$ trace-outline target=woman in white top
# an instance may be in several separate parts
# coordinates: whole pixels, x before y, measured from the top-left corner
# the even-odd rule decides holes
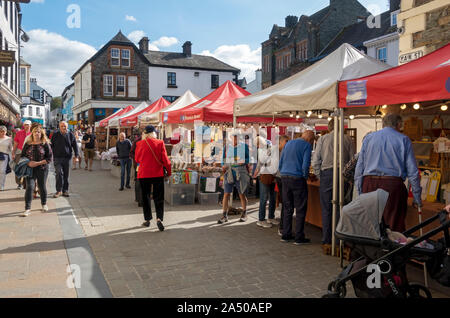
[[[11,160],[12,144],[12,139],[6,135],[8,129],[4,126],[0,126],[0,191],[4,191],[4,187],[6,179],[7,171],[10,172],[8,168],[9,168],[9,161]]]
[[[82,137],[82,133],[76,128],[74,132],[74,135],[77,143],[78,151],[78,152],[80,156],[80,160],[78,160],[79,169],[81,169],[82,158],[81,157],[83,153],[81,150],[82,142],[81,144]],[[77,166],[77,159],[74,155],[73,160],[73,168],[71,169],[75,170],[77,169],[76,164]]]

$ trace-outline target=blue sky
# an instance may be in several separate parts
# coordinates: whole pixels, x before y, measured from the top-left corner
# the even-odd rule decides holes
[[[220,58],[233,65],[242,69],[244,75],[251,78],[254,70],[260,66],[260,44],[267,39],[273,24],[284,25],[284,18],[288,15],[310,15],[330,4],[328,0],[166,0],[162,1],[144,0],[32,0],[31,4],[22,4],[22,27],[31,37],[30,43],[24,43],[23,56],[32,66],[32,74],[42,86],[51,86],[47,88],[56,96],[60,94],[59,90],[70,83],[70,76],[85,60],[116,34],[119,29],[132,40],[136,40],[145,34],[152,42],[153,48],[165,51],[180,51],[183,43],[188,40],[193,43],[193,54],[210,54]],[[81,28],[69,28],[65,22],[70,15],[66,10],[70,4],[77,4],[81,10]],[[74,58],[67,63],[64,76],[62,68],[63,60],[55,65],[56,76],[51,79],[52,73],[50,69],[54,59],[65,54],[63,50],[73,46],[75,50],[63,59]],[[388,0],[360,0],[360,3],[371,9],[370,5],[377,5],[382,12],[388,9]],[[47,63],[42,53],[48,54]],[[63,46],[52,42],[64,42]],[[48,47],[40,49],[44,45]]]

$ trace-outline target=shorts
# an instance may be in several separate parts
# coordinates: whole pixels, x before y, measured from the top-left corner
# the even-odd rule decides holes
[[[241,191],[240,186],[240,182],[235,178],[237,177],[233,176],[233,183],[228,183],[225,177],[224,180],[224,192],[227,193],[233,193],[233,188],[234,186],[237,190],[239,194],[243,194]]]
[[[85,149],[84,151],[84,155],[86,159],[94,159],[95,155],[95,149]]]

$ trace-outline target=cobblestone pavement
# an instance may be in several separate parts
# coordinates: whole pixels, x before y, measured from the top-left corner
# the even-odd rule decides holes
[[[143,221],[142,210],[134,201],[134,190],[118,191],[119,179],[111,175],[110,171],[101,170],[97,162],[92,172],[81,170],[71,171],[70,197],[68,202],[82,227],[91,248],[114,297],[221,297],[266,297],[271,298],[320,297],[325,294],[328,283],[340,273],[339,259],[322,254],[320,243],[320,230],[311,226],[306,227],[307,236],[313,240],[313,244],[306,246],[295,246],[291,243],[282,243],[275,228],[263,229],[256,226],[257,216],[257,204],[250,205],[248,222],[239,223],[237,216],[231,218],[230,223],[223,225],[216,224],[221,210],[216,207],[196,206],[170,207],[167,203],[164,223],[167,230],[159,232],[154,221],[149,229],[139,226]],[[64,244],[70,248],[77,248],[77,241],[64,242],[57,217],[54,213],[44,214],[38,212],[26,220],[16,216],[23,209],[22,192],[11,190],[0,194],[0,297],[22,296],[27,297],[77,297],[75,290],[66,287],[68,261]],[[49,199],[49,208],[54,210],[54,205],[67,198]],[[37,208],[41,205],[35,200],[32,208]],[[353,296],[352,288],[348,286],[349,297]],[[433,292],[434,297],[445,297],[441,294]]]
[[[34,199],[32,205],[31,216],[24,218],[19,216],[24,212],[24,190],[17,190],[13,174],[8,174],[5,191],[0,192],[0,298],[7,297],[50,297],[73,298],[78,297],[75,289],[68,288],[66,282],[70,274],[66,270],[69,263],[63,240],[63,235],[56,212],[55,201],[48,199],[49,213],[42,213],[40,199]]]

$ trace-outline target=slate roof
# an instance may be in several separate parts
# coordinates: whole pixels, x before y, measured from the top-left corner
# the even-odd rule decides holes
[[[356,48],[361,49],[365,46],[362,44],[366,41],[380,37],[397,31],[397,26],[391,26],[390,11],[387,11],[381,14],[381,28],[368,28],[366,20],[359,22],[344,28],[341,31],[319,54],[321,56],[327,55],[339,48],[342,44],[346,43],[350,44]]]
[[[149,51],[145,56],[152,66],[158,66],[180,68],[198,69],[219,71],[223,71],[240,72],[240,70],[225,63],[213,57],[209,56],[198,55],[192,54],[191,57],[187,57],[182,53],[167,52],[155,51]]]

